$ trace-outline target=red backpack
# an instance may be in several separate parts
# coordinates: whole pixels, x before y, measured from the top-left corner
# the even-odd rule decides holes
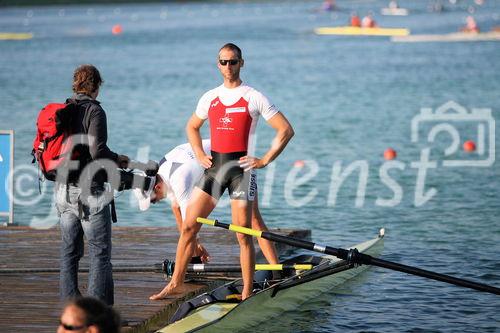
[[[33,148],[32,153],[33,157],[33,163],[37,161],[42,172],[46,179],[51,181],[55,181],[57,172],[57,168],[69,159],[75,159],[71,151],[72,147],[71,137],[72,129],[71,130],[73,115],[76,110],[77,104],[73,103],[61,104],[63,103],[50,103],[43,108],[39,113],[37,121],[37,133],[33,142]]]

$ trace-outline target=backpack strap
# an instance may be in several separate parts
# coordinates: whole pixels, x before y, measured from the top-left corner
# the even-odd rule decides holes
[[[117,221],[117,217],[115,203],[114,199],[112,199],[110,203],[111,207],[111,215],[113,223],[116,223]]]

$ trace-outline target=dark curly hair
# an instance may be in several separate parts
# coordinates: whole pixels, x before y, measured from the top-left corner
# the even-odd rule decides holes
[[[75,69],[73,77],[73,85],[72,85],[74,93],[81,93],[89,95],[95,92],[100,86],[103,82],[100,74],[98,70],[95,66],[89,64],[81,65]]]
[[[121,320],[120,315],[110,306],[95,298],[89,297],[80,297],[71,301],[67,306],[75,306],[82,310],[85,314],[85,324],[89,326],[94,325],[98,327],[101,333],[120,333]]]

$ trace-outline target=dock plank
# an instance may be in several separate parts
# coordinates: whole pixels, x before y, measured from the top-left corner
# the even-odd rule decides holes
[[[41,230],[24,227],[0,227],[0,314],[0,331],[4,333],[26,331],[41,332],[55,332],[62,305],[58,298],[60,233],[59,228]],[[162,273],[148,272],[129,272],[115,271],[113,275],[115,284],[115,307],[127,324],[121,330],[127,333],[150,332],[166,322],[183,300],[190,298],[222,283],[220,279],[189,281],[187,292],[161,301],[150,301],[148,297],[162,289],[167,283]],[[167,258],[174,260],[178,236],[176,228],[146,227],[113,227],[113,264],[115,268],[133,267],[137,266],[152,267]],[[239,249],[235,235],[219,229],[202,228],[200,238],[210,254],[214,263],[239,263]],[[276,232],[300,238],[310,238],[310,230],[272,230]],[[79,280],[82,294],[86,294],[87,272],[79,272]],[[88,268],[87,251],[80,265],[81,269]],[[52,272],[29,272],[30,269],[52,270]],[[259,250],[257,256],[259,262],[265,262]],[[283,253],[286,249],[278,245],[278,252]]]

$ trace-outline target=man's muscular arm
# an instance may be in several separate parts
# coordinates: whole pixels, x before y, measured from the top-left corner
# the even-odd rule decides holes
[[[269,149],[262,158],[258,158],[249,156],[242,156],[239,161],[241,167],[245,168],[245,171],[252,169],[256,169],[263,168],[273,161],[283,150],[294,135],[294,131],[291,125],[284,115],[280,111],[268,120],[268,124],[276,130],[276,134]]]
[[[212,158],[210,155],[206,155],[205,151],[203,149],[202,141],[200,133],[200,129],[202,126],[205,120],[201,119],[194,113],[189,120],[186,126],[186,131],[188,139],[194,152],[197,159],[202,166],[206,169],[210,168],[212,165]]]

